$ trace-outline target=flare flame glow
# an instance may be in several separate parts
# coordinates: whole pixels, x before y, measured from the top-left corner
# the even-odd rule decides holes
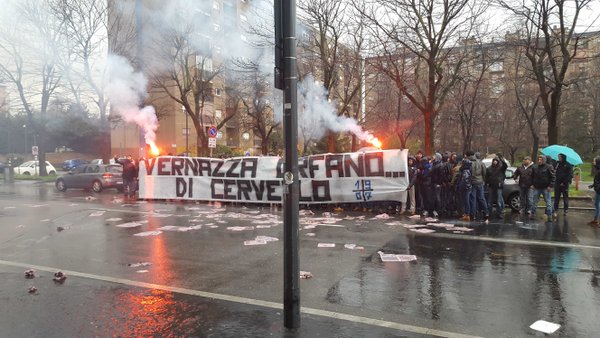
[[[160,150],[159,149],[154,142],[147,143],[150,147],[151,154],[154,156],[158,156],[160,154]]]
[[[372,144],[375,147],[381,149],[382,145],[382,142],[377,139],[379,138],[375,137],[373,137],[367,141]]]

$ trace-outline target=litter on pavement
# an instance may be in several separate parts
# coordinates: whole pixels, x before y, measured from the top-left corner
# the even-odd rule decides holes
[[[32,294],[37,293],[37,288],[35,286],[31,286],[28,288],[28,292]]]
[[[120,221],[123,219],[121,218],[109,218],[104,221],[111,222],[115,222]]]
[[[88,216],[93,217],[98,217],[104,215],[105,211],[97,211],[92,213]]]
[[[67,277],[66,276],[63,272],[59,271],[55,273],[54,274],[53,281],[54,281],[61,284],[65,281]]]
[[[134,234],[134,236],[143,237],[150,236],[154,236],[162,234],[162,231],[148,231],[146,232],[142,232]]]
[[[227,227],[227,230],[234,231],[250,231],[254,230],[254,226],[234,226],[232,227]]]
[[[547,334],[551,334],[553,333],[561,327],[561,325],[556,323],[548,322],[543,320],[539,320],[529,326],[531,329],[542,332]]]
[[[131,228],[140,226],[143,224],[140,222],[133,221],[135,222],[129,222],[115,225],[118,227],[125,228]]]
[[[358,246],[355,244],[346,244],[343,246],[347,249],[354,250],[364,250],[364,247],[360,246]]]
[[[256,240],[248,240],[244,241],[244,245],[247,246],[259,245],[263,245],[267,244],[267,242],[263,240],[258,240],[254,239]]]
[[[149,262],[140,262],[136,263],[128,263],[127,265],[130,267],[140,267],[149,266],[152,264]]]
[[[378,255],[379,254],[382,261],[383,262],[405,262],[416,261],[417,259],[418,258],[414,255],[391,254],[386,254],[382,251],[378,251]]]
[[[335,243],[318,243],[318,245],[316,245],[320,248],[333,248],[335,247]]]
[[[36,278],[35,277],[35,270],[31,269],[24,271],[25,278],[30,279]]]
[[[422,233],[426,234],[435,232],[435,230],[431,229],[424,228],[420,228],[418,229],[409,229],[409,231],[418,232],[418,233]]]
[[[299,274],[300,274],[300,278],[303,279],[309,279],[313,277],[312,273],[305,271],[300,271]]]

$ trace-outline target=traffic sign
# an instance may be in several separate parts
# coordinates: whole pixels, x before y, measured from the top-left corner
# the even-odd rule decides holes
[[[37,156],[39,154],[39,150],[38,146],[32,146],[32,154],[33,156]]]
[[[217,130],[216,126],[211,126],[208,131],[208,134],[210,138],[214,138],[217,137],[218,133],[218,128]]]
[[[208,147],[211,148],[216,148],[217,143],[216,138],[212,137],[208,139]]]

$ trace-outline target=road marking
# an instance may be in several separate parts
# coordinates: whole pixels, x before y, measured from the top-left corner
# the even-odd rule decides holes
[[[432,233],[428,234],[411,232],[411,234],[422,236],[427,236],[451,239],[462,239],[475,241],[492,242],[511,244],[534,245],[540,246],[559,247],[581,249],[585,249],[600,250],[600,246],[584,245],[583,244],[559,242],[553,241],[531,240],[500,238],[487,237],[464,235],[457,234],[437,233]]]
[[[98,275],[44,266],[27,264],[24,263],[0,260],[0,264],[8,266],[51,272],[61,271],[67,275],[96,280],[150,289],[155,289],[177,293],[224,301],[263,307],[279,310],[283,310],[283,305],[279,303],[248,298],[202,291],[170,286],[143,282],[126,279]],[[474,338],[479,336],[474,336],[410,325],[364,317],[341,313],[324,310],[305,307],[301,307],[301,313],[342,320],[374,326],[393,329],[420,334],[431,335],[443,337]]]

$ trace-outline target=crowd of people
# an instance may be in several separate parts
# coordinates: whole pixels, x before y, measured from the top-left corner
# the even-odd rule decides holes
[[[443,154],[437,153],[431,157],[424,156],[423,152],[419,151],[415,155],[408,158],[409,176],[408,199],[403,209],[406,214],[439,217],[457,217],[465,221],[479,220],[488,223],[491,217],[503,218],[505,207],[503,193],[508,164],[501,153],[495,154],[489,167],[483,163],[479,152],[467,151],[460,157],[455,153],[447,152]],[[545,219],[549,221],[556,219],[562,197],[564,215],[568,215],[569,205],[569,188],[573,179],[573,166],[567,161],[565,154],[559,154],[557,161],[545,155],[538,156],[534,164],[530,157],[524,157],[522,165],[517,168],[512,177],[518,182],[520,202],[518,213],[534,219],[537,213],[537,205],[541,196],[545,203]],[[600,221],[600,196],[596,196],[597,211],[592,225],[598,225]],[[600,192],[600,176],[595,181],[594,186]],[[600,159],[596,164],[600,169]]]

